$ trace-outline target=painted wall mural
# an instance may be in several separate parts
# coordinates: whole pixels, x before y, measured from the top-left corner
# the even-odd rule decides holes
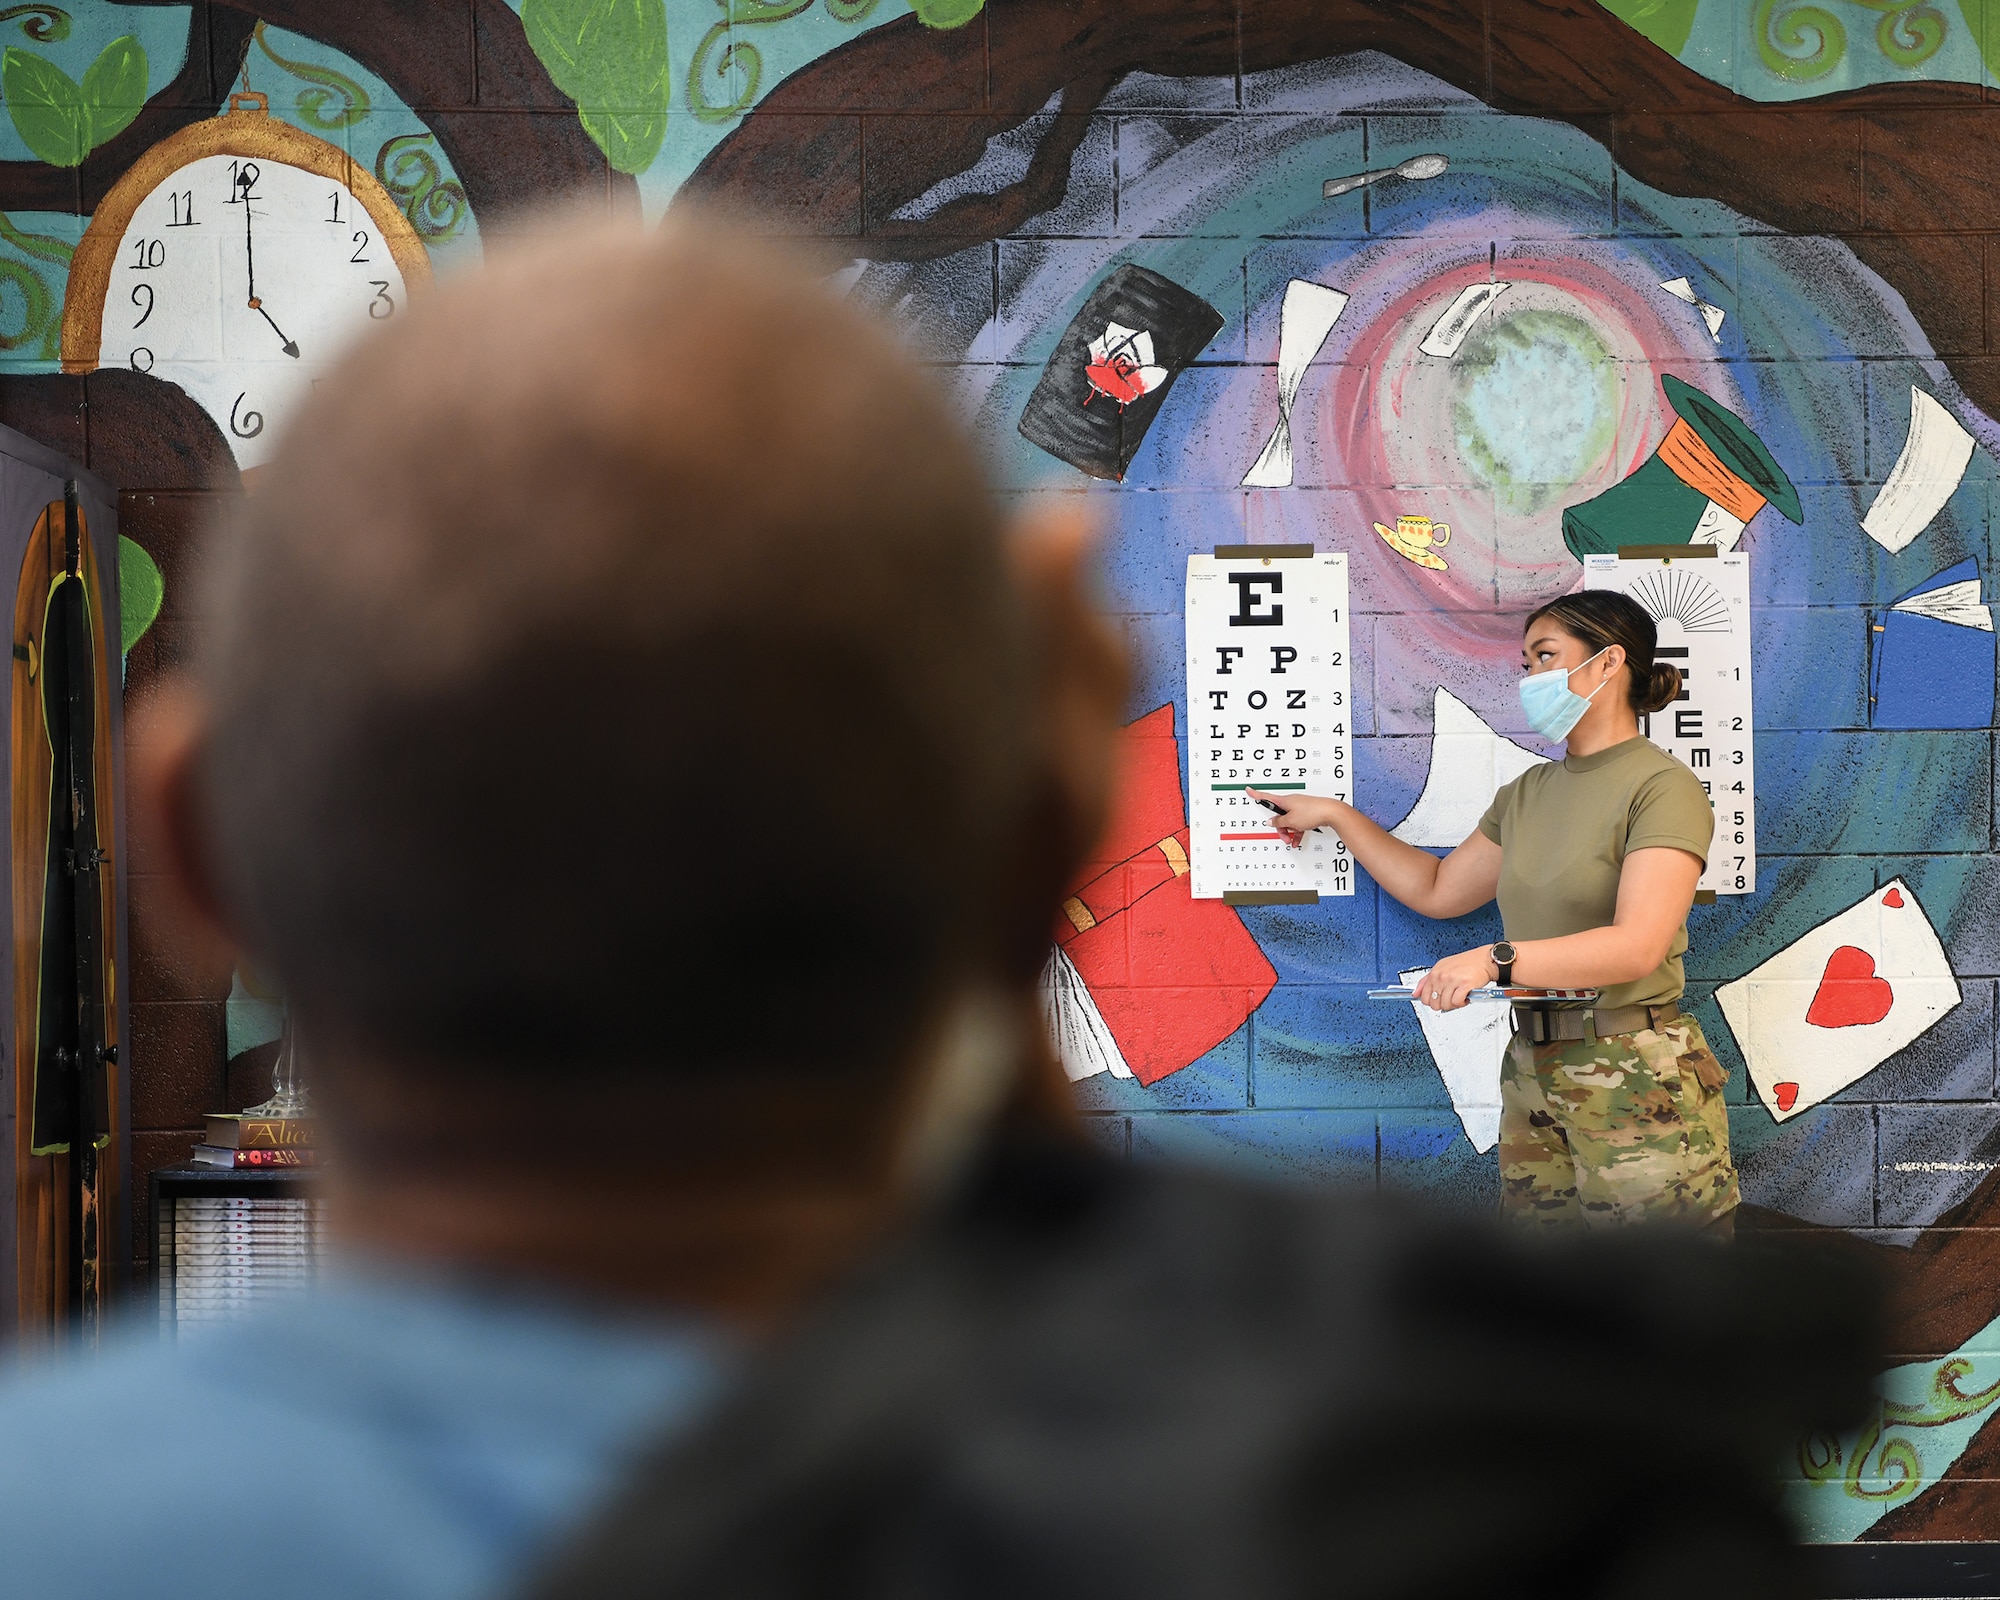
[[[1980,1537],[2000,1508],[2000,1078],[1996,1078],[1994,511],[2000,384],[1986,302],[2000,142],[1978,137],[1992,46],[1981,14],[1952,0],[1611,0],[1579,10],[1520,0],[1452,11],[1377,0],[465,0],[416,9],[382,0],[0,6],[0,416],[124,485],[134,567],[161,620],[126,640],[136,694],[200,624],[175,609],[191,509],[253,469],[313,364],[556,193],[657,219],[681,193],[748,203],[833,246],[840,291],[893,317],[989,449],[1004,492],[1087,495],[1104,515],[1106,591],[1136,660],[1119,817],[1052,929],[1047,1012],[1095,1136],[1133,1159],[1172,1154],[1326,1184],[1417,1189],[1466,1208],[1494,1204],[1494,1029],[1365,1004],[1364,991],[1500,932],[1491,910],[1449,927],[1421,922],[1358,876],[1352,897],[1237,907],[1190,897],[1183,596],[1187,557],[1224,543],[1299,543],[1346,555],[1352,608],[1352,773],[1359,803],[1411,842],[1444,849],[1469,831],[1493,786],[1547,756],[1514,695],[1519,618],[1622,544],[1706,541],[1748,557],[1754,699],[1754,883],[1694,912],[1689,999],[1724,1065],[1750,1226],[1818,1228],[1885,1262],[1897,1285],[1897,1359],[1878,1418],[1848,1438],[1801,1440],[1791,1497],[1816,1538]],[[193,1142],[180,1057],[253,1059],[277,1013],[231,973],[150,976],[134,972],[135,1126],[158,1162]],[[1714,622],[1693,585],[1660,601],[1666,640]],[[275,241],[250,283],[243,226]]]

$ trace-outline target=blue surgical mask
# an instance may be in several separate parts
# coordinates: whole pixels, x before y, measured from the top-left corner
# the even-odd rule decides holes
[[[1519,681],[1519,694],[1528,725],[1536,732],[1551,740],[1564,740],[1588,710],[1591,698],[1605,685],[1601,684],[1587,696],[1580,696],[1569,688],[1569,675],[1605,652],[1601,649],[1576,668],[1551,670],[1527,676]]]

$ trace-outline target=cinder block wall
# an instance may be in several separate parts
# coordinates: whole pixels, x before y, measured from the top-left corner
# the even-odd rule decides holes
[[[1873,630],[1897,598],[1967,557],[1989,589],[2000,349],[1988,305],[2000,166],[1981,31],[1953,4],[1890,18],[1834,0],[1838,30],[1711,0],[1650,8],[1635,30],[1607,9],[1507,0],[1460,10],[1325,0],[994,0],[983,8],[884,4],[729,26],[706,0],[675,0],[620,48],[659,72],[550,72],[516,10],[496,0],[399,7],[334,0],[176,10],[89,1],[62,40],[12,39],[77,77],[118,36],[141,36],[151,61],[145,107],[75,167],[52,165],[0,123],[0,201],[17,233],[72,244],[119,176],[177,128],[220,109],[244,62],[274,114],[347,149],[390,187],[442,270],[473,259],[516,209],[564,192],[652,219],[682,190],[760,207],[780,230],[823,240],[843,291],[892,314],[989,448],[1003,489],[1088,495],[1107,523],[1104,594],[1133,647],[1132,806],[1178,804],[1187,734],[1179,596],[1186,555],[1224,542],[1304,541],[1351,556],[1357,798],[1386,823],[1408,812],[1431,770],[1439,688],[1523,744],[1511,663],[1521,615],[1578,576],[1557,532],[1561,511],[1629,473],[1666,431],[1661,374],[1678,375],[1745,419],[1799,489],[1803,526],[1766,511],[1751,522],[1759,848],[1757,891],[1695,913],[1690,1004],[1725,1064],[1751,1226],[1823,1228],[1887,1262],[1898,1279],[1900,1357],[1983,1360],[2000,1297],[1996,1195],[1994,758],[1991,725],[1882,729],[1870,713]],[[1115,1152],[1212,1160],[1273,1177],[1415,1189],[1467,1208],[1494,1203],[1495,1158],[1475,1148],[1412,1018],[1361,996],[1400,969],[1498,936],[1491,911],[1445,927],[1410,916],[1363,878],[1353,899],[1229,914],[1234,932],[1158,900],[1133,903],[1084,976],[1105,1005],[1155,1019],[1119,1041],[1137,1075],[1078,1084],[1093,1134]],[[62,303],[61,252],[0,242],[0,416],[119,483],[125,532],[166,574],[166,608],[127,662],[131,710],[201,635],[184,578],[198,526],[241,488],[228,425],[161,381],[127,372],[64,376],[24,274]],[[1774,1118],[1714,997],[1828,920],[1898,882],[1935,929],[1959,995],[1937,1023],[1801,1116]],[[1224,325],[1176,381],[1121,484],[1097,483],[1023,441],[1015,424],[1071,316],[1117,265],[1157,271],[1216,308]],[[256,1098],[270,1052],[227,1062],[228,959],[172,933],[154,849],[141,834],[132,853],[134,1176],[187,1154],[203,1112]],[[1913,387],[1938,398],[1979,443],[1961,484],[1923,534],[1892,554],[1859,528],[1906,440]],[[1978,1537],[2000,1448],[1987,1429],[1954,1456],[1924,1444],[1922,1482],[1822,1534]],[[1330,284],[1353,298],[1298,389],[1293,488],[1239,486],[1277,417],[1278,302],[1292,277]],[[1449,285],[1487,276],[1515,283],[1454,363],[1427,370],[1408,348]],[[1453,523],[1446,573],[1414,567],[1372,531],[1414,512]],[[1321,202],[1321,180],[1443,152],[1449,172]],[[1990,648],[1897,663],[1945,700],[1992,667]],[[1682,277],[1724,315],[1718,337],[1659,283]]]

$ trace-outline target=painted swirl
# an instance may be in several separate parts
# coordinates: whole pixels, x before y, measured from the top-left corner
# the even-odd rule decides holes
[[[57,320],[53,315],[55,300],[39,273],[30,265],[10,258],[0,257],[0,350],[12,351],[36,345],[38,354],[46,357],[55,356],[54,337]],[[4,292],[8,286],[19,292],[22,301],[20,326],[16,330],[8,327],[11,297]]]
[[[1759,53],[1764,65],[1775,74],[1794,81],[1812,81],[1835,69],[1847,51],[1845,30],[1837,16],[1818,5],[1796,4],[1773,16],[1782,0],[1759,0],[1752,19]]]
[[[1876,43],[1883,56],[1898,67],[1910,68],[1921,64],[1937,54],[1944,44],[1947,34],[1946,18],[1935,7],[1920,0],[1860,0],[1861,4],[1884,13],[1876,26]]]
[[[433,134],[402,134],[383,143],[374,162],[374,174],[396,201],[420,237],[428,241],[440,241],[456,236],[469,214],[465,190],[456,180],[444,179],[442,167],[427,147],[435,142]]]
[[[1847,1495],[1862,1500],[1891,1501],[1913,1494],[1923,1478],[1922,1460],[1916,1442],[1901,1431],[1942,1427],[1974,1418],[2000,1401],[2000,1381],[1968,1394],[1960,1385],[1974,1371],[1972,1361],[1956,1356],[1941,1363],[1934,1374],[1929,1395],[1917,1403],[1883,1400],[1880,1412],[1860,1431],[1846,1460],[1843,1486]],[[1797,1456],[1804,1476],[1811,1481],[1829,1480],[1841,1465],[1842,1455],[1838,1442],[1824,1435],[1812,1435],[1800,1443]]]
[[[24,316],[22,329],[11,337],[0,329],[0,349],[18,349],[39,339],[38,356],[51,360],[60,359],[60,294],[50,290],[39,271],[30,265],[0,258],[0,283],[11,283],[23,294]],[[0,211],[0,240],[26,255],[62,268],[65,277],[74,247],[59,238],[27,232],[16,227],[6,213]]]
[[[66,39],[71,31],[72,19],[66,11],[50,5],[32,4],[9,6],[0,10],[0,24],[19,20],[26,38],[39,43],[54,43]]]
[[[689,104],[698,120],[713,123],[731,119],[755,103],[761,87],[762,55],[753,41],[735,36],[735,29],[784,21],[809,9],[814,0],[716,0],[725,15],[702,36],[691,57],[686,85]],[[828,15],[843,23],[859,22],[875,10],[880,0],[825,0]],[[711,89],[728,94],[726,99],[710,98]]]
[[[300,120],[310,127],[322,131],[336,131],[351,127],[366,117],[372,108],[366,89],[353,79],[333,69],[283,56],[269,44],[264,23],[260,21],[253,32],[256,43],[274,63],[309,84],[295,96],[295,106]],[[337,99],[341,108],[330,112],[327,107]]]

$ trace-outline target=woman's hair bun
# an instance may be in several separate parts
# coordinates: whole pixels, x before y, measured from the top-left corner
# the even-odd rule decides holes
[[[1652,666],[1642,699],[1636,710],[1648,714],[1662,710],[1680,694],[1682,685],[1681,669],[1672,664],[1656,661]]]

